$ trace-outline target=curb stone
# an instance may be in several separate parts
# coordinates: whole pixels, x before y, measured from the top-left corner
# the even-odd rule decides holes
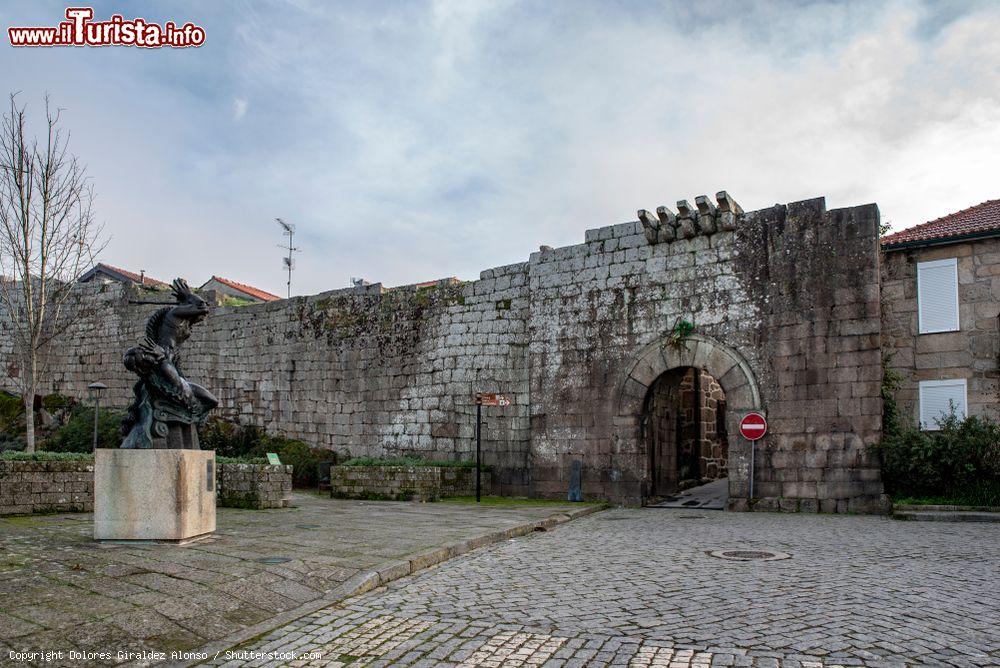
[[[520,524],[505,530],[495,531],[488,534],[426,550],[407,559],[399,560],[380,566],[377,570],[370,570],[357,573],[326,595],[295,608],[278,614],[258,624],[243,629],[189,652],[208,655],[208,660],[253,638],[262,635],[312,613],[443,562],[476,549],[532,533],[538,528],[547,530],[559,525],[609,508],[609,504],[599,504],[554,514],[542,519]],[[189,668],[201,664],[201,661],[187,662],[163,662],[160,666]]]
[[[974,506],[952,505],[894,504],[893,511],[942,512],[1000,512],[1000,506]]]
[[[1000,523],[1000,513],[994,512],[935,511],[895,511],[892,516],[893,519],[905,521],[948,522],[967,522]]]

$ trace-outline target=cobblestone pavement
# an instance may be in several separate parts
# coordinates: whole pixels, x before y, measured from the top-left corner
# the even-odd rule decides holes
[[[909,523],[874,517],[704,512],[651,509],[605,511],[552,530],[476,551],[303,618],[215,661],[225,665],[525,666],[748,666],[925,665],[1000,666],[1000,525]],[[737,549],[790,552],[790,560],[731,562],[706,555],[706,551]]]
[[[10,652],[117,652],[188,651],[323,597],[356,574],[445,544],[479,536],[552,515],[572,506],[562,505],[472,507],[467,504],[340,501],[309,494],[295,494],[295,508],[258,511],[219,509],[217,538],[185,546],[97,544],[93,540],[92,515],[80,514],[0,518],[0,665],[10,665]],[[286,562],[267,564],[256,560],[269,557],[287,558]]]

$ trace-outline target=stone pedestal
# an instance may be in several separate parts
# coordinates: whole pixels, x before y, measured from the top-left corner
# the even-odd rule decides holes
[[[184,542],[212,533],[216,527],[215,451],[168,449],[96,449],[94,471],[94,535],[96,540],[146,540]]]

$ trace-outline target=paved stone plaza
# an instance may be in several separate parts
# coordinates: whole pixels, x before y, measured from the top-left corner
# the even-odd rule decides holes
[[[25,665],[10,660],[10,651],[164,652],[193,650],[316,601],[335,594],[341,586],[367,572],[441,546],[480,537],[571,509],[569,505],[489,506],[449,503],[418,504],[410,503],[341,501],[307,494],[294,495],[295,508],[258,511],[219,509],[217,538],[187,546],[95,544],[92,517],[88,513],[0,518],[0,665]],[[259,563],[270,556],[288,560],[280,563]],[[80,664],[66,660],[41,665]]]
[[[658,509],[604,511],[547,532],[504,542],[469,554],[303,618],[240,649],[245,654],[227,665],[262,665],[268,662],[252,653],[277,653],[272,663],[296,665],[543,666],[661,666],[1000,665],[1000,592],[997,567],[1000,527],[979,524],[907,523],[878,517],[700,512]],[[705,551],[740,549],[781,551],[793,555],[787,560],[736,562],[709,557]]]

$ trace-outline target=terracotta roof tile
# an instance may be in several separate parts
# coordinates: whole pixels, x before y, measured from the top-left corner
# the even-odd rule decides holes
[[[886,236],[880,241],[883,247],[891,248],[898,245],[925,242],[931,243],[978,233],[1000,232],[1000,199],[988,201],[919,225]]]
[[[148,286],[164,287],[165,288],[170,287],[170,285],[162,281],[152,278],[147,275],[143,275],[133,272],[102,262],[97,264],[97,269],[102,267],[127,277],[135,283]]]
[[[259,289],[255,287],[214,275],[211,278],[236,290],[265,301],[275,301],[283,298]]]

